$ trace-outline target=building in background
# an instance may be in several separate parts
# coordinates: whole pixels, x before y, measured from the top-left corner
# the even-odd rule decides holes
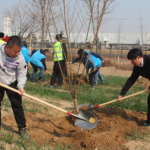
[[[4,34],[7,35],[11,35],[12,34],[11,31],[11,18],[9,17],[4,17]]]

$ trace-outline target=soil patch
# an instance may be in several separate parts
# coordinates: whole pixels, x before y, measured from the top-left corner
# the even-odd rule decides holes
[[[142,77],[138,79],[135,84],[138,86],[142,86],[146,88],[147,89],[149,87],[150,83],[150,81],[147,79],[143,77]]]
[[[81,148],[83,148],[87,150],[98,148],[116,150],[123,150],[124,148],[123,144],[124,145],[127,141],[125,137],[126,135],[130,136],[131,135],[131,131],[135,130],[138,132],[142,131],[146,133],[147,133],[147,128],[141,126],[146,119],[146,114],[142,112],[135,112],[124,110],[117,108],[108,107],[106,108],[98,108],[94,110],[93,111],[93,112],[97,118],[98,122],[98,126],[91,130],[83,130],[81,133],[79,127],[75,126],[71,123],[70,122],[70,116],[66,116],[66,115],[60,117],[54,118],[44,115],[46,114],[36,113],[31,113],[29,112],[25,113],[26,118],[27,122],[27,131],[31,136],[31,140],[36,140],[39,145],[43,143],[47,139],[48,143],[51,143],[52,146],[57,145],[62,144],[62,146],[66,146],[72,143],[74,149]],[[3,127],[6,126],[11,128],[16,131],[18,130],[13,116],[6,116],[2,117]]]

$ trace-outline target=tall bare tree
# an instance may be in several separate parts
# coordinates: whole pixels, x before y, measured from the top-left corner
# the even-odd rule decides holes
[[[121,24],[120,22],[118,29],[118,57],[117,55],[118,59],[118,63],[119,62],[120,50],[120,42],[121,36],[120,38],[121,34]]]
[[[91,20],[93,19],[93,25],[94,27],[95,18],[97,18],[98,22],[96,22],[96,29],[95,26],[93,31],[95,32],[94,37],[92,41],[92,45],[90,50],[90,54],[92,50],[95,42],[98,35],[99,29],[101,25],[103,18],[103,17],[113,0],[104,0],[104,1],[100,3],[100,0],[96,1],[97,0],[87,0],[86,3],[90,9],[90,10],[87,16],[89,17],[85,17],[85,13],[83,16],[82,14],[83,12],[87,12],[87,9],[85,6],[85,1],[79,1],[57,0],[60,12],[61,12],[61,17],[62,21],[61,24],[64,28],[64,32],[67,37],[68,43],[70,43],[70,33],[75,29],[76,23],[82,25],[82,30],[85,30],[87,34],[85,38],[85,43],[83,49],[85,48],[86,42],[88,38],[89,29],[90,29]],[[71,91],[74,101],[77,112],[78,112],[77,103],[77,91],[84,73],[87,63],[86,63],[81,75],[81,76],[78,82],[78,85],[73,88],[72,89],[72,84],[67,85],[67,86]],[[52,17],[53,19],[53,23],[55,27],[56,33],[58,33],[59,32],[58,24],[56,24],[57,20]],[[79,5],[79,6],[75,14],[71,11],[69,11],[71,6],[72,9],[73,7],[74,6]],[[95,14],[98,14],[95,16],[94,12],[93,14],[94,5],[97,8],[96,11],[99,7],[99,11]],[[71,51],[71,48],[69,44],[68,46],[68,50],[70,54]],[[80,5],[82,8],[82,12],[78,13],[80,10]],[[73,18],[76,18],[75,23],[74,24],[74,20]],[[80,23],[81,20],[81,23],[83,20],[84,24]],[[51,11],[52,16],[53,16],[53,12]],[[76,5],[72,5],[75,3],[76,1]],[[89,58],[90,57],[88,57],[87,62]],[[79,15],[76,15],[77,13]],[[81,30],[77,30],[80,31],[82,31]],[[77,18],[75,17],[76,16],[77,16]],[[71,69],[71,64],[70,67]],[[91,4],[91,8],[90,6]],[[86,11],[84,11],[85,9]],[[72,82],[71,80],[70,82]]]
[[[23,0],[19,0],[20,2],[21,7],[26,14],[31,17],[31,14],[35,16],[36,23],[40,29],[39,31],[41,32],[41,37],[40,35],[41,41],[41,48],[43,48],[44,42],[47,35],[47,24],[50,27],[52,25],[51,20],[50,6],[49,5],[53,6],[54,10],[55,8],[56,1],[52,0],[26,0],[26,2]],[[57,11],[53,12],[54,18],[57,17],[58,17],[58,15]],[[46,24],[45,16],[47,17],[47,21],[48,21]]]
[[[39,31],[40,29],[37,23],[36,22],[36,16],[33,14],[32,14],[29,16],[23,11],[20,9],[19,5],[15,6],[14,6],[9,10],[5,10],[3,14],[5,14],[3,15],[11,18],[11,29],[13,33],[13,34],[17,34],[18,35],[22,38],[26,35],[23,34],[27,33],[29,34],[30,33],[35,33]]]

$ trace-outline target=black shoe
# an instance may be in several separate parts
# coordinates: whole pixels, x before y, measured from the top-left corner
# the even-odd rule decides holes
[[[29,133],[28,135],[25,128],[20,128],[19,131],[19,135],[21,135],[21,137],[25,138],[23,139],[28,139],[30,137]]]
[[[42,78],[38,80],[41,82],[43,82],[46,81]]]

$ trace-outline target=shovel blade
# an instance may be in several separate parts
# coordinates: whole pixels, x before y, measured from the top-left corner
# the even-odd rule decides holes
[[[90,118],[94,118],[95,119],[95,123],[93,124],[87,121],[77,118],[76,119],[76,120],[74,124],[75,125],[85,129],[89,129],[88,130],[95,128],[97,125],[97,120],[95,116],[91,113],[84,110],[80,109],[80,111],[78,115],[87,120],[90,120]]]
[[[84,103],[86,104],[82,104],[77,107],[80,108],[84,106],[85,106],[89,109],[87,111],[91,113],[93,113],[91,108],[92,108],[90,103]],[[91,109],[91,110],[90,111],[90,109]]]

